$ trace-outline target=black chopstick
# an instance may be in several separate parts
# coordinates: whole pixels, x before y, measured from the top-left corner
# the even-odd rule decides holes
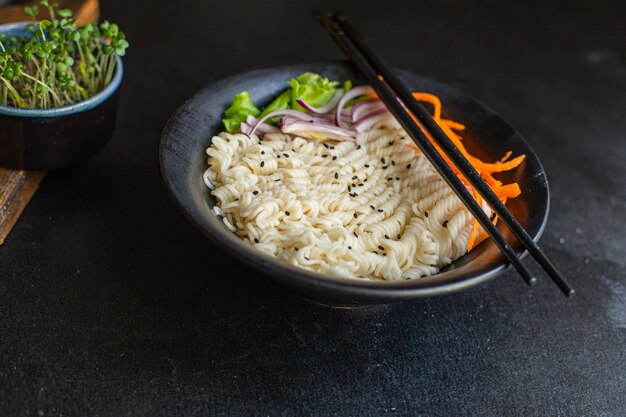
[[[490,206],[503,222],[513,233],[562,291],[565,295],[570,296],[574,294],[574,289],[570,286],[562,275],[512,214],[483,180],[471,164],[442,130],[424,107],[418,101],[414,99],[410,92],[393,72],[389,70],[379,57],[368,45],[364,37],[341,15],[336,15],[332,18],[364,57],[371,62],[374,69],[395,92],[413,114],[431,135],[435,141],[468,181]]]
[[[316,17],[343,51],[364,75],[384,103],[434,167],[457,195],[498,247],[528,284],[534,284],[536,280],[522,263],[515,253],[461,181],[446,163],[408,113],[397,99],[397,95],[383,82],[378,77],[378,73],[372,68],[359,51],[357,51],[336,22],[332,21],[327,14],[314,13]]]
[[[377,93],[379,97],[430,162],[461,200],[498,247],[528,284],[534,284],[536,280],[525,267],[504,238],[472,196],[465,186],[443,159],[397,99],[395,93],[383,82],[378,78],[378,74],[368,63],[362,55],[358,52],[347,38],[345,33],[336,22],[332,21],[327,15],[316,13],[315,16],[329,33],[338,45],[362,73]]]

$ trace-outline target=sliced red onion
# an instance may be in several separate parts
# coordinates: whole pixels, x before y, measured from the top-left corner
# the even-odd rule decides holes
[[[268,119],[279,116],[290,116],[302,119],[302,120],[306,120],[312,117],[303,112],[295,110],[276,110],[278,111],[271,112],[264,116],[255,123],[252,127],[249,135],[253,134],[261,123]]]
[[[330,101],[326,104],[320,107],[314,107],[310,105],[301,99],[296,99],[297,103],[308,111],[313,113],[320,114],[327,113],[333,110],[337,105],[343,96],[344,94],[342,90],[337,90],[337,91]]]
[[[373,110],[366,114],[365,114],[357,120],[356,120],[354,125],[355,127],[359,125],[365,121],[375,116],[381,115],[382,114],[389,113],[387,108],[384,106],[380,108]]]
[[[256,129],[257,130],[263,134],[270,133],[276,133],[280,132],[280,129],[266,123],[259,123]],[[258,121],[259,120],[254,117],[249,115],[247,118],[245,123],[249,126],[249,129],[252,129],[252,125],[253,127]],[[243,128],[241,128],[242,132],[246,133]]]
[[[290,116],[285,116],[281,118],[279,126],[282,130],[282,127],[295,123],[309,123],[314,124],[312,123],[331,126],[335,127],[333,123],[328,120],[320,117],[311,116],[305,120],[297,118]]]
[[[249,135],[249,130],[250,132],[251,127],[248,123],[244,122],[241,122],[239,128],[242,133]]]
[[[354,123],[366,115],[371,113],[377,110],[386,108],[385,104],[379,100],[373,100],[369,101],[365,101],[357,103],[353,106],[351,114],[351,119]]]
[[[381,123],[385,122],[389,122],[389,125],[397,128],[401,128],[399,124],[393,116],[390,113],[386,112],[384,113],[369,117],[363,120],[359,124],[355,124],[354,128],[360,133],[370,129],[374,126]]]
[[[346,128],[348,126],[341,120],[341,116],[343,108],[347,102],[357,97],[373,93],[375,91],[369,86],[360,86],[358,87],[354,87],[344,94],[337,106],[335,113],[335,124],[340,127]]]
[[[333,113],[330,113],[320,114],[316,116],[320,118],[326,120],[334,125],[335,125],[335,120],[336,116],[333,111]],[[350,116],[344,110],[341,117],[342,121],[348,124],[352,123]]]
[[[282,130],[285,133],[301,134],[305,137],[307,132],[312,132],[324,134],[328,139],[345,140],[355,140],[355,132],[334,126],[330,125],[325,125],[314,123],[301,122],[292,123],[283,127]]]

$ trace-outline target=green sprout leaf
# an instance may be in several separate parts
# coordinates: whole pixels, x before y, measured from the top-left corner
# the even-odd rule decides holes
[[[68,18],[72,16],[73,12],[69,9],[61,9],[57,11],[57,13],[58,15],[64,18]]]
[[[39,9],[37,5],[33,5],[35,6],[28,6],[24,8],[24,13],[31,17],[34,18],[39,14]]]
[[[87,99],[100,91],[110,83],[116,71],[118,60],[112,55],[125,56],[129,43],[117,24],[106,21],[99,24],[89,23],[78,27],[72,11],[66,8],[60,9],[58,3],[52,0],[39,0],[36,5],[25,7],[24,12],[34,20],[25,26],[24,34],[16,37],[0,34],[0,99],[0,104],[24,108],[46,108],[66,105]],[[47,11],[48,19],[42,19],[40,13],[42,8]]]

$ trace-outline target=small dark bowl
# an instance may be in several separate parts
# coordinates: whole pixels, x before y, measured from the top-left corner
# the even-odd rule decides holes
[[[510,266],[491,241],[487,240],[434,276],[407,281],[387,282],[331,277],[286,264],[255,249],[232,233],[211,210],[216,203],[201,179],[206,166],[205,149],[210,145],[212,136],[221,130],[221,116],[234,94],[247,90],[256,104],[264,105],[287,87],[287,81],[306,71],[316,72],[336,80],[353,80],[357,85],[363,81],[351,65],[340,61],[328,61],[270,67],[245,72],[211,84],[181,106],[168,122],[163,133],[160,152],[161,168],[166,187],[183,214],[201,232],[213,242],[264,274],[310,299],[330,304],[357,305],[391,302],[450,293],[482,283],[498,275]],[[411,89],[435,93],[442,98],[444,117],[451,117],[465,124],[464,143],[473,154],[484,160],[495,161],[510,149],[514,155],[526,154],[526,161],[516,170],[501,175],[502,180],[519,182],[522,192],[521,196],[508,202],[508,208],[536,241],[545,227],[549,206],[548,186],[544,171],[536,155],[519,133],[487,106],[448,86],[410,72],[397,70],[397,74]],[[500,225],[500,230],[518,255],[524,255],[521,245]],[[206,272],[210,275],[210,264]]]
[[[86,100],[66,106],[46,109],[23,109],[0,105],[0,166],[12,169],[37,170],[52,170],[74,165],[96,154],[112,137],[115,125],[118,101],[118,89],[123,77],[123,68],[121,59],[117,57],[116,73],[110,83],[100,92]],[[0,33],[15,35],[22,33],[26,23],[0,25]]]

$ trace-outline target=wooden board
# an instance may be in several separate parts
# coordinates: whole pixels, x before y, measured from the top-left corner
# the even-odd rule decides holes
[[[79,25],[89,22],[96,22],[99,18],[99,4],[98,0],[61,0],[57,1],[60,8],[68,8],[73,11]],[[24,7],[38,4],[38,0],[28,0],[17,4],[13,4],[6,6],[0,8],[0,24],[5,23],[27,21],[32,19],[24,13]]]
[[[45,175],[45,172],[37,172],[15,171],[0,168],[0,246],[5,242],[7,236],[19,218],[21,214],[39,186]],[[89,22],[96,22],[99,18],[99,0],[59,0],[60,7],[72,9],[79,25]],[[27,21],[31,19],[23,11],[25,6],[37,4],[38,0],[29,0],[16,4],[0,7],[0,24],[12,22]]]
[[[0,168],[0,245],[2,245],[13,226],[16,223],[24,209],[39,186],[45,175],[45,172],[25,171],[16,171]]]

